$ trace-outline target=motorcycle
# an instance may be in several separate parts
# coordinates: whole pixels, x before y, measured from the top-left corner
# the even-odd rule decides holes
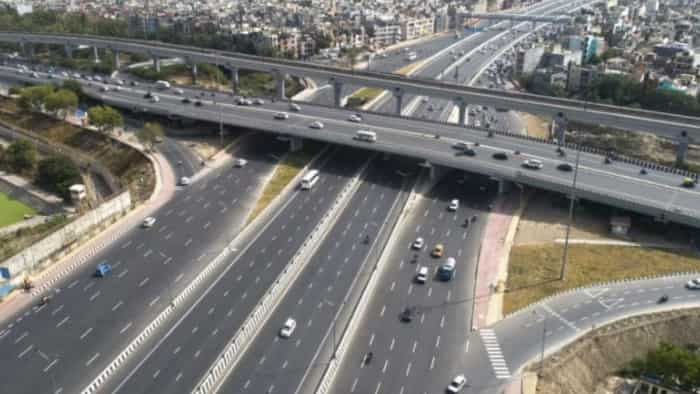
[[[364,362],[365,364],[369,364],[371,361],[373,357],[373,352],[369,351],[365,356]]]
[[[658,304],[662,304],[667,302],[669,298],[668,295],[664,294],[658,300]]]

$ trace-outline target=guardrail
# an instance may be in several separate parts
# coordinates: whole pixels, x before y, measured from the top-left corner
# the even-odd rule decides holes
[[[259,331],[282,300],[289,288],[308,263],[309,259],[324,238],[327,231],[338,219],[342,210],[348,203],[360,184],[359,180],[373,158],[369,159],[359,170],[351,181],[347,183],[325,215],[304,241],[302,245],[276,279],[271,287],[248,316],[245,321],[217,358],[213,364],[193,390],[193,394],[202,394],[215,393],[252,342]]]
[[[199,57],[203,61],[218,64],[304,76],[313,75],[353,84],[389,88],[398,88],[407,92],[417,92],[426,96],[436,96],[468,102],[474,102],[520,109],[525,108],[536,108],[547,113],[555,113],[559,111],[574,113],[583,112],[596,112],[613,120],[621,115],[657,125],[665,124],[669,127],[684,128],[689,132],[700,134],[700,119],[696,117],[638,109],[523,93],[500,91],[458,85],[448,82],[423,79],[415,79],[395,74],[349,70],[336,67],[283,59],[271,58],[157,42],[131,39],[109,38],[88,35],[48,34],[5,31],[0,33],[0,41],[8,41],[14,43],[35,42],[59,44],[87,45],[143,53],[149,55],[179,56],[188,59]],[[649,131],[660,131],[650,125]]]

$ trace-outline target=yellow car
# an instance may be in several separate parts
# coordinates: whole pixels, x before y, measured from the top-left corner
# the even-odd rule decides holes
[[[444,248],[445,247],[441,244],[436,244],[431,253],[431,256],[437,258],[439,258],[443,256]]]
[[[686,177],[687,178],[684,178],[682,182],[682,186],[687,188],[691,188],[695,187],[695,183],[694,179]]]

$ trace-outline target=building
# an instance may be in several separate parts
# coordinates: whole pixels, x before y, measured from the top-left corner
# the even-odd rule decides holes
[[[296,58],[299,56],[298,51],[298,42],[297,38],[298,34],[295,32],[281,32],[278,39],[279,46],[278,51],[284,56],[292,58]]]
[[[694,51],[690,50],[677,53],[672,58],[669,63],[669,68],[668,72],[671,76],[675,77],[679,76],[683,74],[696,74],[697,71],[696,66],[696,59]]]
[[[541,61],[544,53],[544,47],[538,46],[525,49],[521,49],[516,53],[515,68],[515,75],[529,74],[533,72],[537,68]]]
[[[599,76],[599,72],[597,68],[593,67],[583,67],[570,63],[568,71],[566,91],[573,92],[578,92],[585,89],[593,83]]]
[[[411,18],[409,19],[405,19],[400,22],[401,36],[401,41],[412,40],[424,36],[432,34],[434,31],[434,18]]]
[[[312,36],[308,35],[304,35],[299,41],[299,58],[304,59],[308,58],[314,55],[316,48],[316,42]]]
[[[401,26],[397,24],[377,24],[374,28],[374,36],[373,38],[375,47],[384,47],[395,44],[400,41],[402,35],[401,32]]]

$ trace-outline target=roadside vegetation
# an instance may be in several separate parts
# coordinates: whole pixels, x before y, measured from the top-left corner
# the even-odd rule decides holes
[[[658,379],[666,385],[670,387],[679,387],[690,392],[697,392],[700,388],[700,356],[698,345],[688,345],[683,347],[667,343],[661,343],[657,348],[651,350],[643,357],[633,359],[626,368],[621,371],[622,376],[635,378],[646,377],[653,377]]]
[[[508,271],[507,290],[505,294],[503,310],[504,314],[513,312],[550,295],[569,289],[601,282],[607,282],[620,279],[659,275],[669,273],[700,270],[700,258],[689,251],[676,251],[637,247],[597,245],[569,245],[568,262],[565,279],[559,280],[562,259],[563,245],[557,244],[536,244],[534,245],[516,245],[511,250]]]
[[[270,203],[313,158],[320,152],[323,147],[321,143],[309,140],[305,140],[302,150],[288,153],[284,159],[278,164],[264,188],[262,193],[255,206],[248,217],[247,224],[253,221]]]
[[[15,200],[0,192],[0,228],[14,224],[23,220],[26,215],[35,215],[37,211],[19,201]]]

